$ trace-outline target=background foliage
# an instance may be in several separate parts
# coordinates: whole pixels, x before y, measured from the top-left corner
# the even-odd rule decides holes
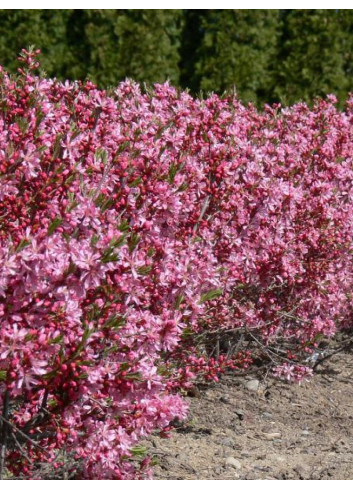
[[[170,80],[173,85],[188,88],[194,93],[214,91],[219,93],[236,88],[241,99],[259,104],[279,101],[288,105],[301,100],[310,101],[314,97],[334,92],[342,102],[352,87],[353,61],[353,10],[275,10],[221,10],[217,9],[195,10],[138,10],[130,9],[108,10],[1,10],[0,12],[0,64],[10,71],[16,71],[16,55],[24,46],[32,44],[43,50],[41,64],[47,75],[69,80],[90,78],[101,87],[111,86],[128,77],[148,83]]]

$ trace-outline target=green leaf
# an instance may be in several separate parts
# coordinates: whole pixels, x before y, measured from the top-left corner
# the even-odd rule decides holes
[[[122,371],[127,371],[130,367],[130,363],[128,362],[122,362],[119,367],[119,370]]]
[[[185,182],[179,186],[177,190],[179,192],[185,191],[188,187],[188,183]]]
[[[167,367],[165,365],[162,365],[158,366],[157,370],[157,374],[162,376],[166,376],[166,375],[171,372],[169,372]]]
[[[168,173],[168,181],[171,185],[173,183],[176,175],[178,171],[178,165],[177,165],[173,163],[170,167]]]
[[[122,153],[123,151],[129,147],[130,143],[129,141],[126,141],[124,142],[120,145],[118,150],[117,153],[118,154]]]
[[[71,142],[82,132],[78,129],[73,127],[75,126],[71,125],[70,128],[70,129],[72,132],[70,139],[70,143]]]
[[[147,448],[143,446],[138,445],[136,446],[131,448],[130,451],[132,456],[139,457],[145,457],[147,452]]]
[[[182,330],[182,337],[183,339],[187,339],[193,336],[194,333],[192,329],[193,328],[187,327]]]
[[[125,236],[123,235],[118,238],[113,238],[110,242],[107,248],[104,252],[101,259],[103,263],[106,263],[115,261],[119,261],[119,255],[115,252],[115,248],[119,248],[120,247],[124,244],[125,240]]]
[[[20,117],[18,118],[17,119],[17,124],[22,133],[26,133],[28,129],[29,124],[26,118]]]
[[[104,211],[112,207],[115,202],[116,201],[112,198],[108,197],[109,198],[105,198],[101,206],[100,206],[102,211]]]
[[[25,341],[29,341],[33,340],[36,336],[34,334],[28,333],[27,333],[25,337]]]
[[[105,328],[109,328],[117,330],[124,326],[126,324],[126,320],[125,317],[121,316],[117,316],[116,314],[113,314],[106,322],[103,327]]]
[[[125,232],[129,230],[129,224],[127,220],[123,220],[119,226],[118,228],[121,232]]]
[[[95,246],[99,240],[100,239],[99,236],[95,235],[93,235],[90,242],[91,246]]]
[[[184,300],[185,298],[185,296],[183,294],[179,294],[176,299],[174,307],[177,311]]]
[[[54,408],[56,407],[58,403],[57,399],[53,398],[54,399],[48,399],[47,403],[50,408]]]
[[[135,250],[140,240],[140,236],[136,234],[132,233],[130,239],[129,249],[130,253]]]
[[[75,175],[71,175],[65,180],[65,184],[67,185],[71,183],[75,178]]]
[[[86,326],[80,343],[79,344],[77,348],[76,355],[76,356],[82,351],[85,346],[87,341],[92,334],[93,334],[95,330],[94,329],[90,329],[88,328],[90,327]]]
[[[69,274],[75,273],[76,269],[77,271],[77,267],[71,260],[70,258],[70,262],[68,267],[65,272],[65,274],[66,278]]]
[[[59,218],[55,218],[51,223],[49,226],[48,231],[48,236],[51,236],[55,231],[61,224],[63,220],[64,219]]]
[[[53,152],[53,159],[55,159],[59,157],[61,155],[62,151],[61,142],[63,138],[63,136],[64,135],[60,134],[58,135],[57,135],[54,143]]]
[[[109,247],[114,248],[120,247],[124,244],[125,240],[125,235],[123,235],[118,238],[112,238],[112,239],[109,244]]]
[[[98,148],[95,153],[95,157],[98,161],[99,158],[105,165],[107,162],[107,152],[102,148]]]
[[[147,254],[148,257],[152,257],[156,252],[156,249],[152,247],[148,249]]]
[[[130,183],[128,184],[130,188],[134,188],[138,186],[142,181],[142,179],[143,178],[139,177],[137,178]]]
[[[240,289],[240,290],[245,288],[245,284],[244,283],[240,283],[234,288],[236,289]]]
[[[0,381],[5,381],[7,377],[7,371],[4,370],[0,370]]]
[[[15,250],[15,252],[18,252],[22,250],[30,244],[32,242],[29,240],[24,238],[24,239],[21,240]]]
[[[143,381],[143,378],[140,372],[130,372],[132,373],[127,373],[124,378],[124,379],[131,380],[139,381]]]
[[[100,194],[95,200],[95,204],[100,207],[103,203],[105,198],[104,194]]]
[[[137,273],[140,275],[145,276],[149,274],[152,269],[152,266],[148,265],[150,266],[142,266],[137,269]]]
[[[101,259],[102,263],[116,262],[119,261],[119,254],[117,253],[112,253],[103,255]]]
[[[61,334],[55,338],[49,340],[48,343],[49,344],[57,344],[61,342],[64,336],[65,335]]]
[[[70,212],[80,204],[76,201],[73,201],[72,204],[69,205],[66,210],[68,212]]]
[[[223,290],[219,288],[218,289],[214,289],[207,292],[201,295],[201,297],[199,303],[202,304],[207,301],[213,300],[219,297],[223,294]]]

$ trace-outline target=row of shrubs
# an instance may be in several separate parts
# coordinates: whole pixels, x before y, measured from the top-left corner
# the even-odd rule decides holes
[[[236,338],[252,338],[273,361],[273,373],[281,378],[301,380],[311,372],[304,359],[320,341],[351,325],[353,193],[353,100],[348,100],[345,112],[336,110],[334,96],[316,102],[311,110],[304,103],[287,108],[265,106],[262,112],[240,103],[236,98],[212,96],[203,101],[163,84],[144,94],[138,85],[128,80],[108,93],[87,82],[64,83],[35,76],[37,53],[22,51],[23,66],[16,77],[0,71],[0,370],[1,442],[7,453],[2,463],[16,477],[34,478],[58,476],[64,468],[73,478],[128,479],[151,477],[151,460],[138,443],[156,429],[166,436],[172,421],[186,417],[187,405],[180,393],[200,378],[212,382],[223,370],[247,368],[255,355]],[[227,348],[218,342],[226,336]]]

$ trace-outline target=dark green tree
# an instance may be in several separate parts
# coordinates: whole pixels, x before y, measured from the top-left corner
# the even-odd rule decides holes
[[[342,37],[342,52],[343,58],[344,74],[346,81],[346,87],[349,92],[353,92],[353,10],[342,9],[337,12],[339,25],[343,32]]]
[[[90,79],[97,83],[101,86],[116,85],[121,78],[118,73],[122,68],[119,64],[118,39],[114,31],[116,22],[118,15],[118,10],[85,10],[85,14],[84,37],[87,44],[88,58],[86,61],[86,71]]]
[[[183,21],[181,37],[180,56],[180,86],[189,88],[193,94],[200,91],[200,78],[203,74],[196,72],[195,67],[197,63],[200,50],[204,36],[204,30],[202,26],[204,14],[202,10],[189,9],[183,11]]]
[[[310,101],[316,96],[323,96],[328,93],[336,93],[342,102],[349,91],[353,91],[353,10],[222,10],[218,9],[204,10],[147,10],[125,9],[12,10],[2,9],[0,13],[0,64],[10,71],[15,71],[18,65],[16,58],[22,48],[32,45],[42,50],[41,66],[48,76],[63,79],[84,79],[88,76],[101,87],[113,86],[127,77],[146,83],[162,82],[168,79],[175,85],[190,89],[194,94],[213,91],[218,93],[235,88],[241,100],[259,103],[279,101],[291,104],[300,100]]]
[[[240,97],[245,101],[266,101],[271,89],[277,44],[277,40],[280,34],[279,10],[231,10],[207,10],[201,11],[200,31],[201,41],[197,47],[197,60],[195,64],[195,74],[194,79],[198,79],[200,90],[221,92],[235,88]]]
[[[42,50],[41,65],[48,75],[61,77],[70,76],[75,73],[72,69],[72,66],[76,61],[70,51],[69,46],[69,41],[67,29],[68,23],[73,11],[67,10],[18,10],[0,9],[0,63],[7,69],[14,72],[18,66],[17,57],[21,49],[33,45]]]
[[[32,45],[42,50],[41,65],[48,75],[60,78],[83,79],[88,75],[102,86],[116,84],[122,79],[129,77],[145,82],[162,82],[169,78],[172,84],[179,84],[180,39],[182,24],[182,10],[77,10],[0,10],[0,63],[13,72],[17,66],[16,58],[22,48]]]
[[[298,9],[283,11],[283,26],[282,37],[278,54],[278,67],[274,94],[278,99],[290,104],[300,100],[310,101],[317,96],[323,96],[329,93],[335,93],[340,99],[345,98],[349,83],[345,55],[344,43],[347,42],[347,30],[342,19],[342,15],[336,10],[321,10],[317,9],[305,10]]]
[[[87,13],[89,20],[86,26],[86,35],[90,48],[90,59],[89,72],[93,79],[103,85],[116,84],[119,80],[129,77],[138,81],[150,83],[164,81],[168,78],[172,84],[179,84],[180,39],[182,24],[182,10],[92,10]]]

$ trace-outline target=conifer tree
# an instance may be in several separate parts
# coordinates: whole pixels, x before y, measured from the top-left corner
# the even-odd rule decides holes
[[[253,101],[266,100],[271,87],[278,37],[280,33],[279,26],[279,10],[236,10],[206,10],[202,12],[201,29],[202,40],[198,49],[198,59],[195,66],[196,74],[200,81],[200,88],[205,91],[216,91],[220,92],[235,88],[241,99],[245,101]]]
[[[72,30],[67,30],[68,24],[73,11],[69,10],[42,10],[36,9],[20,10],[0,9],[0,63],[7,69],[14,72],[18,66],[17,57],[21,49],[33,45],[42,50],[41,63],[42,69],[50,76],[56,76],[59,78],[75,75],[72,66],[77,64],[70,51],[69,46],[69,40],[68,36]]]
[[[349,92],[353,92],[353,10],[342,9],[338,11],[338,21],[341,28],[343,32],[342,39],[342,50],[344,69],[344,74],[346,82],[346,88]],[[344,93],[343,100],[346,98]]]
[[[344,49],[345,29],[344,23],[340,20],[342,16],[337,10],[321,10],[317,9],[305,10],[298,9],[284,11],[284,28],[282,32],[281,49],[278,54],[278,60],[277,83],[275,89],[275,95],[284,102],[290,104],[300,100],[309,101],[318,96],[323,96],[329,93],[334,93],[341,98],[345,98],[349,83],[345,72],[346,66]]]
[[[201,70],[196,71],[195,68],[201,48],[202,42],[204,35],[204,30],[202,26],[204,14],[203,10],[189,9],[183,11],[183,19],[180,50],[180,83],[182,87],[190,89],[192,93],[197,94],[200,90],[200,79],[202,75]]]
[[[353,10],[234,10],[191,10],[171,9],[153,10],[119,9],[17,10],[1,9],[0,14],[0,64],[12,72],[17,68],[17,56],[22,48],[32,45],[42,50],[41,66],[48,76],[72,80],[90,78],[101,87],[113,86],[127,77],[149,84],[169,80],[174,85],[190,89],[192,93],[229,91],[234,88],[243,102],[252,101],[260,105],[277,101],[289,104],[302,100],[309,102],[315,97],[335,93],[343,103],[349,91],[353,91]]]
[[[179,84],[179,50],[182,21],[182,10],[141,10],[127,9],[125,10],[102,10],[88,11],[89,22],[86,26],[86,34],[90,49],[90,63],[89,72],[97,82],[104,85],[111,84],[116,84],[127,77],[132,78],[137,81],[150,83],[157,82],[162,82],[168,79],[174,84]]]

